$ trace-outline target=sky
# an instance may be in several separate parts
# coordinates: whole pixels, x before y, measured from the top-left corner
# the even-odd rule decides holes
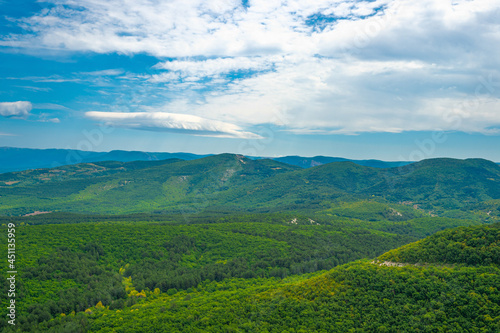
[[[435,157],[484,158],[500,162],[500,0],[494,0],[301,0],[278,1],[272,0],[77,0],[0,0],[0,146],[35,148],[57,148],[105,151],[116,149],[162,152],[221,153],[226,152],[257,156],[322,155],[361,159],[412,161]]]

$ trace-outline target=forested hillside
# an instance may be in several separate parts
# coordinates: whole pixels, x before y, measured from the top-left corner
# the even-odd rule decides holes
[[[339,235],[330,245],[332,250],[348,244],[350,239],[358,239],[365,243],[366,253],[377,252],[378,236],[398,241],[394,236],[360,233],[354,230],[326,229],[317,226],[289,227],[281,225],[258,225],[228,224],[210,227],[212,231],[203,230],[207,225],[181,227],[174,232],[160,233],[161,228],[174,228],[158,224],[148,235],[142,225],[125,225],[125,229],[136,227],[135,238],[126,237],[127,230],[114,235],[106,230],[122,230],[111,224],[90,224],[72,237],[64,230],[29,226],[21,228],[23,237],[30,237],[39,251],[29,257],[38,258],[39,268],[28,269],[34,262],[24,262],[26,287],[23,297],[29,305],[23,310],[30,314],[21,321],[24,328],[50,332],[230,332],[346,332],[350,330],[361,332],[497,332],[500,328],[500,269],[496,262],[477,261],[458,264],[438,260],[422,265],[387,262],[396,254],[412,248],[424,253],[439,253],[467,236],[484,240],[482,247],[471,241],[471,246],[481,251],[498,253],[498,224],[449,230],[381,256],[376,260],[363,260],[336,267],[328,271],[281,278],[262,267],[252,269],[258,276],[237,277],[224,271],[224,278],[211,277],[194,285],[137,289],[144,286],[132,268],[140,262],[151,264],[140,267],[140,272],[155,272],[153,263],[170,258],[172,267],[193,273],[199,265],[212,268],[210,262],[220,266],[237,267],[236,261],[220,261],[231,252],[250,265],[267,260],[295,262],[294,248],[302,244],[313,247],[305,257],[322,252],[329,246],[315,244],[324,235]],[[140,242],[143,253],[136,257],[127,248],[135,242]],[[56,236],[64,236],[65,247],[52,251]],[[72,274],[71,265],[81,265],[83,274]],[[164,244],[156,245],[160,234],[167,236]],[[85,238],[102,240],[84,245]],[[143,244],[149,235],[151,246]],[[162,258],[157,249],[169,254]],[[298,248],[296,254],[302,254],[305,248]],[[119,268],[125,261],[129,261],[129,266]],[[197,235],[190,228],[201,228]],[[344,234],[347,243],[339,243]],[[441,245],[433,248],[436,238]],[[120,245],[114,250],[110,245],[115,243]],[[273,258],[266,259],[266,250]],[[465,246],[462,252],[471,253]],[[332,251],[327,257],[338,255]]]
[[[379,258],[382,260],[404,263],[428,263],[482,265],[486,266],[491,264],[500,265],[500,223],[489,226],[483,226],[465,227],[454,229],[441,231],[425,239],[388,252]]]
[[[20,246],[17,255],[19,276],[18,291],[19,328],[28,329],[58,316],[62,313],[81,312],[99,303],[112,309],[119,309],[131,305],[152,293],[172,294],[182,290],[193,291],[199,284],[235,278],[279,278],[324,270],[362,258],[372,258],[390,249],[412,241],[414,237],[387,233],[355,227],[309,224],[246,222],[174,224],[166,222],[109,222],[66,224],[30,225],[23,222],[17,224],[16,244],[29,244],[29,246]],[[2,292],[7,292],[8,286],[6,281],[2,281]],[[2,325],[6,326],[4,315]]]
[[[17,281],[17,326],[8,325],[5,314],[8,299],[3,299],[0,324],[4,332],[240,332],[447,332],[497,332],[500,327],[499,269],[500,209],[500,167],[490,161],[441,159],[428,160],[396,168],[372,168],[349,162],[336,162],[306,169],[268,159],[251,160],[240,155],[224,154],[188,161],[178,160],[86,163],[55,168],[0,174],[0,200],[1,244],[7,249],[7,230],[15,225]],[[8,280],[1,280],[3,294],[9,291]],[[4,276],[8,265],[2,265]]]
[[[64,211],[68,212],[125,214],[134,213],[158,213],[181,214],[204,213],[211,211],[226,212],[273,212],[307,210],[327,214],[330,209],[334,215],[345,202],[366,202],[368,210],[371,203],[382,204],[401,220],[427,216],[476,219],[496,221],[500,214],[500,167],[495,163],[478,159],[463,160],[445,159],[428,160],[396,168],[381,169],[362,166],[349,162],[336,162],[306,169],[266,159],[252,160],[239,155],[223,154],[190,161],[168,160],[164,161],[121,163],[104,162],[1,175],[0,194],[3,200],[0,215],[22,215],[40,211]]]

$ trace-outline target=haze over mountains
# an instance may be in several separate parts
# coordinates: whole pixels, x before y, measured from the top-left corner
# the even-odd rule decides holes
[[[334,162],[346,162],[348,161],[353,162],[359,165],[380,168],[388,168],[402,166],[412,163],[403,161],[390,162],[372,159],[366,160],[357,160],[349,159],[338,157],[318,156],[312,157],[290,156],[274,158],[272,159],[285,163],[302,167],[303,168],[307,168],[321,165]]]
[[[149,161],[162,160],[174,158],[185,160],[191,160],[214,155],[208,154],[203,155],[180,152],[176,153],[154,152],[132,151],[115,150],[108,152],[99,152],[65,149],[37,149],[5,147],[0,147],[0,173],[41,168],[51,168],[65,165],[106,161],[117,161],[121,162],[140,161]],[[305,168],[311,167],[333,162],[346,161],[351,161],[360,165],[382,168],[395,167],[408,164],[411,162],[388,162],[377,160],[355,160],[338,157],[317,156],[315,157],[285,156],[270,159]],[[257,157],[247,156],[252,159],[261,159],[267,157]]]
[[[190,160],[209,156],[207,155],[199,155],[187,153],[156,153],[136,151],[128,151],[116,150],[108,152],[98,152],[77,150],[65,149],[36,149],[5,147],[0,147],[0,173],[41,168],[51,168],[63,165],[107,161],[118,161],[122,162],[139,161],[148,161],[163,160],[173,158],[177,158],[185,160]]]

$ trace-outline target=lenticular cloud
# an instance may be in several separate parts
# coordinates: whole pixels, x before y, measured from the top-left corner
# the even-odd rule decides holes
[[[191,115],[160,112],[132,112],[128,113],[120,112],[106,112],[92,111],[85,113],[87,117],[92,119],[106,122],[112,126],[143,130],[188,133],[202,136],[225,137],[247,139],[259,139],[260,136],[252,133],[243,131],[240,127],[229,123],[213,120]]]

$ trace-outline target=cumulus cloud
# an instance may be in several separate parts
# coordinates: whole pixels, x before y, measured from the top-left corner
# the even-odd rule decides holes
[[[4,117],[13,118],[27,118],[32,108],[32,104],[27,101],[18,101],[16,102],[0,102],[0,115]]]
[[[152,105],[165,104],[160,107],[141,107],[149,112],[131,113],[114,120],[118,126],[166,130],[220,133],[232,137],[240,136],[245,126],[272,123],[297,133],[353,134],[364,132],[387,132],[420,131],[439,129],[493,134],[500,125],[498,110],[500,94],[500,58],[491,56],[500,52],[500,5],[497,0],[377,0],[373,1],[335,0],[299,1],[252,0],[245,7],[240,0],[138,1],[51,0],[53,7],[19,22],[30,29],[28,33],[5,37],[0,45],[41,49],[130,54],[146,53],[159,59],[151,74],[136,77],[150,92],[147,102],[141,90],[140,101]],[[100,76],[120,75],[119,70],[94,72]],[[160,124],[162,117],[170,117],[166,124]],[[231,124],[242,126],[229,131]],[[159,112],[166,109],[175,112],[170,114]],[[218,119],[222,123],[217,125],[210,119]],[[56,77],[50,81],[67,79]],[[116,112],[109,117],[119,117]]]
[[[389,0],[367,1],[343,0],[327,0],[307,2],[297,0],[291,1],[279,1],[259,0],[251,1],[247,7],[239,0],[216,0],[212,1],[194,0],[158,1],[140,0],[136,1],[116,0],[101,2],[90,0],[75,1],[71,0],[48,0],[55,6],[23,21],[34,33],[30,35],[12,35],[1,43],[5,45],[21,47],[37,47],[51,49],[65,49],[75,51],[91,51],[99,53],[118,52],[128,54],[145,52],[159,57],[214,56],[230,56],[276,54],[294,52],[314,53],[317,46],[311,36],[316,30],[314,25],[307,24],[317,18],[321,24],[333,18],[338,19],[345,18],[354,19],[372,14]]]
[[[244,131],[239,126],[232,124],[191,115],[161,112],[133,112],[129,113],[119,112],[106,112],[93,111],[85,113],[86,117],[96,120],[105,122],[111,126],[142,130],[172,132],[194,134],[194,135],[205,136],[248,139],[259,139],[260,135]]]

